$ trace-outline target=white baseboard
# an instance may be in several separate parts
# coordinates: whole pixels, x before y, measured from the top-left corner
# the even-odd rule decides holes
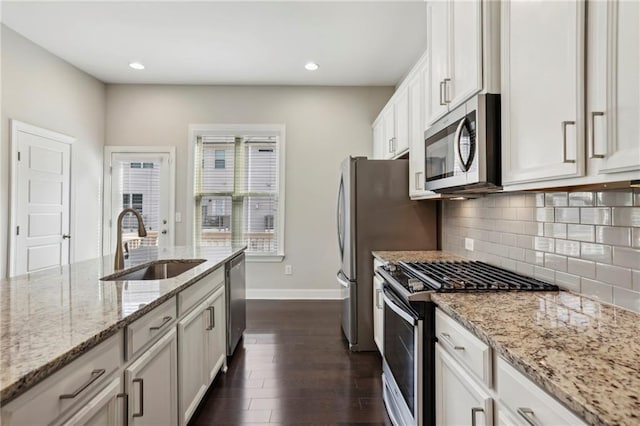
[[[246,295],[247,299],[256,299],[289,300],[336,300],[340,299],[340,289],[260,289],[246,289]]]

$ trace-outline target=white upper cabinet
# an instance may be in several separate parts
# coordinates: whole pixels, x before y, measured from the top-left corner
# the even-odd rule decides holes
[[[569,1],[537,2],[505,1],[502,5],[502,98],[502,125],[503,185],[579,176],[584,175],[584,98],[582,90],[584,86],[584,2]]]
[[[410,135],[409,122],[410,109],[409,100],[409,94],[406,86],[399,90],[396,96],[394,104],[395,108],[395,138],[393,146],[393,156],[401,154],[405,152],[409,149],[409,139]]]
[[[482,89],[482,14],[481,10],[482,4],[481,0],[467,1],[436,1],[427,3],[428,58],[429,68],[427,80],[428,89],[425,113],[426,124],[430,125],[445,114],[449,110],[456,107]]]
[[[410,197],[418,197],[424,193],[425,166],[424,151],[424,122],[422,113],[424,102],[424,74],[426,71],[426,60],[421,68],[413,75],[408,84],[409,106],[409,139],[410,143],[409,150],[409,193]]]
[[[617,1],[603,2],[593,1],[588,3],[587,61],[587,137],[590,174],[605,174],[604,180],[618,180],[621,173],[640,169],[640,78],[640,3],[633,1]]]
[[[394,155],[394,147],[396,142],[395,129],[395,107],[394,103],[389,104],[383,113],[384,133],[383,158],[388,159],[392,158]]]
[[[380,119],[373,123],[373,159],[380,159],[384,158],[385,141],[384,138],[384,121]]]

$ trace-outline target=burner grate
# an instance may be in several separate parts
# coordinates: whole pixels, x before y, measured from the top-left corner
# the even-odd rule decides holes
[[[557,286],[532,278],[478,261],[440,261],[436,262],[422,263],[409,262],[411,263],[400,262],[400,268],[406,273],[422,281],[431,289],[441,292],[506,291],[547,291],[558,290]]]

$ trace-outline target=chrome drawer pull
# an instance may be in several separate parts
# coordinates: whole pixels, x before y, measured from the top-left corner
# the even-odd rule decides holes
[[[539,424],[535,419],[535,415],[533,410],[529,408],[523,407],[517,408],[517,412],[529,425],[534,426],[539,426]]]
[[[105,369],[96,369],[91,372],[91,376],[89,380],[88,380],[72,393],[68,394],[63,394],[59,396],[59,399],[73,399],[76,397],[87,388],[102,376],[106,371]]]
[[[206,308],[209,312],[210,322],[210,326],[205,329],[207,330],[213,330],[215,327],[215,306],[211,306]]]
[[[441,339],[451,347],[455,350],[459,350],[462,351],[466,349],[462,346],[456,346],[453,342],[450,335],[446,333],[441,333]]]
[[[445,82],[444,80],[439,83],[440,94],[439,92],[439,104],[442,106],[446,105],[446,103],[447,102],[443,101],[443,90],[445,87]]]
[[[139,413],[134,413],[133,412],[132,417],[143,417],[144,413],[144,383],[142,378],[137,378],[132,380],[133,383],[139,383],[140,395],[139,401],[140,411]]]
[[[473,407],[471,410],[471,424],[472,426],[476,426],[476,415],[478,412],[483,413],[484,413],[484,409],[483,408]]]
[[[380,302],[380,298],[382,291],[381,289],[376,289],[376,291],[375,304],[377,309],[383,309],[383,305]]]
[[[158,330],[162,328],[166,325],[166,324],[172,320],[172,317],[170,316],[167,316],[163,317],[163,320],[161,324],[157,326],[153,326],[149,328],[151,332],[152,331]]]

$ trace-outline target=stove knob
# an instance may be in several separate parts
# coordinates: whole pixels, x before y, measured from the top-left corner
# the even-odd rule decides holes
[[[408,281],[412,291],[421,291],[425,289],[425,286],[423,282],[419,280],[415,279],[412,279]]]
[[[396,271],[396,267],[395,264],[391,263],[388,264],[388,269],[390,272],[394,272]]]

